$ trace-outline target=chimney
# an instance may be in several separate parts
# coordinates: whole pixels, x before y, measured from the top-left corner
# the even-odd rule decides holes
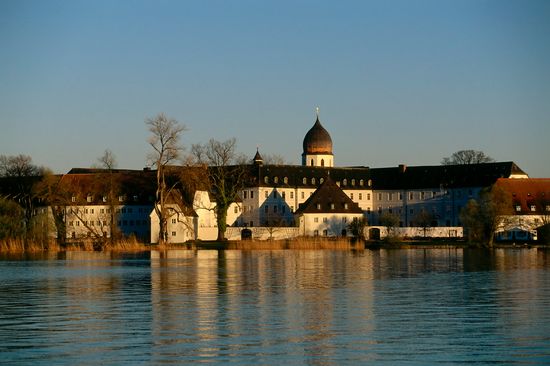
[[[405,172],[407,168],[408,167],[404,164],[399,164],[398,169],[399,167],[399,172],[401,173],[405,173]]]

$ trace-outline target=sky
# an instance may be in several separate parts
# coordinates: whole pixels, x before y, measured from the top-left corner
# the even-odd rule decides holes
[[[438,165],[443,158],[463,149],[481,150],[498,161],[514,161],[532,177],[550,177],[550,1],[520,0],[293,1],[223,0],[173,1],[51,0],[0,0],[0,155],[30,154],[34,163],[63,174],[73,167],[92,167],[107,148],[115,154],[119,168],[140,169],[146,166],[149,132],[144,122],[161,112],[187,126],[180,143],[189,150],[191,144],[236,137],[238,151],[253,158],[257,147],[263,155],[278,154],[291,164],[301,164],[302,140],[315,121],[315,108],[320,107],[320,120],[332,137],[336,166],[357,166]]]

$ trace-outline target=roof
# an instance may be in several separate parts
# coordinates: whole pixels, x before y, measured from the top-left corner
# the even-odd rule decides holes
[[[375,168],[371,169],[371,174],[373,185],[373,189],[385,189],[389,190],[394,189],[414,189],[447,187],[445,188],[466,187],[484,187],[492,185],[500,178],[507,178],[513,175],[527,175],[514,162],[499,162],[495,163],[425,166],[408,167],[402,164],[398,167],[386,168]]]
[[[514,212],[518,214],[541,214],[550,215],[550,211],[546,210],[549,205],[550,207],[550,178],[531,178],[527,179],[498,179],[495,184],[511,194],[512,198],[512,203],[514,207]],[[519,205],[520,211],[516,210]],[[535,210],[532,210],[533,206]]]
[[[329,176],[320,187],[302,204],[296,212],[297,215],[304,214],[328,213],[337,214],[363,214],[362,210],[357,203],[353,202]]]
[[[328,131],[321,125],[318,116],[314,125],[306,134],[303,141],[303,154],[332,154],[332,140]]]
[[[319,167],[295,165],[255,165],[250,167],[249,178],[247,184],[250,188],[256,186],[265,187],[292,188],[298,187],[315,189],[321,184],[321,180],[325,180],[329,175],[333,181],[339,183],[342,188],[347,189],[372,189],[369,185],[371,181],[370,169],[368,167],[346,168],[339,168]]]

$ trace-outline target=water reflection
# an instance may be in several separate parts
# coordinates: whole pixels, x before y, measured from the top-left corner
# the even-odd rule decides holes
[[[539,363],[550,358],[550,314],[550,271],[547,252],[536,250],[498,250],[491,252],[476,250],[442,249],[436,250],[319,251],[169,251],[145,253],[105,253],[73,252],[29,260],[11,258],[0,261],[1,290],[0,305],[0,350],[6,363],[61,364],[95,364],[178,363],[202,361],[245,363],[279,363],[334,364],[379,361],[391,364],[412,363],[482,362],[487,363],[525,362]]]

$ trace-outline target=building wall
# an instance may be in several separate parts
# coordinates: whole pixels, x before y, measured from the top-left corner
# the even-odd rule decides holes
[[[318,213],[313,214],[304,214],[299,217],[300,234],[304,236],[336,236],[349,235],[348,225],[352,222],[354,218],[360,219],[364,215],[360,214],[348,214]]]

